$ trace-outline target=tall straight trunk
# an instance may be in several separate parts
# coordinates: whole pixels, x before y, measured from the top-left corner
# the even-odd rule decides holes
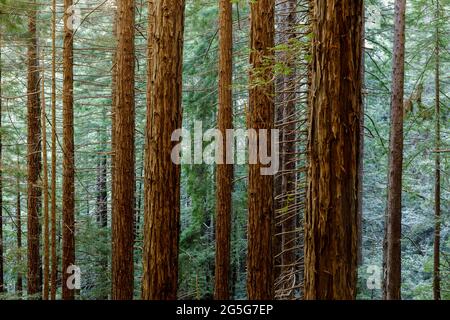
[[[106,233],[107,227],[107,210],[108,208],[107,203],[108,199],[107,186],[107,157],[103,152],[97,161],[97,180],[96,213],[97,221],[99,229],[102,230],[102,240],[107,241]],[[101,289],[108,280],[108,254],[99,251],[100,257],[99,256],[100,272],[97,278],[96,284],[99,288],[98,292],[100,293],[97,297],[97,299],[108,300],[108,293]],[[107,141],[102,141],[102,150],[104,150]]]
[[[439,0],[436,3],[436,32],[435,56],[436,60],[435,65],[435,147],[436,151],[435,164],[435,227],[434,250],[434,264],[433,287],[434,300],[441,300],[440,269],[440,245],[441,223],[441,199],[441,177],[440,173],[441,167],[440,162],[440,152],[439,150],[441,145],[440,130],[440,54],[439,33],[440,5]]]
[[[274,275],[275,291],[279,290],[279,284],[282,268],[282,225],[280,222],[283,208],[282,189],[282,181],[283,173],[282,170],[274,176],[274,228],[273,255]],[[276,128],[280,126],[283,118],[284,102],[284,90],[285,76],[278,72],[275,79],[275,94],[274,98],[275,108],[275,120]],[[285,0],[276,0],[275,3],[276,10],[275,11],[275,45],[277,46],[285,43],[285,36],[284,31],[285,27],[286,17],[283,12]],[[275,58],[277,62],[283,63],[286,55],[281,49],[275,53]],[[283,168],[284,162],[284,154],[281,152],[279,162],[280,168]],[[283,141],[283,132],[282,129],[279,133],[279,141]]]
[[[111,103],[111,169],[111,203],[115,197],[114,184],[115,186],[115,165],[116,135],[115,131],[116,117],[116,105],[117,79],[117,8],[114,9],[113,28],[112,32],[115,42],[112,57],[111,92],[112,96]],[[111,217],[114,216],[114,206],[111,206]]]
[[[21,267],[22,261],[22,231],[21,208],[21,203],[20,180],[20,176],[19,172],[20,170],[19,159],[19,154],[17,151],[17,165],[16,186],[17,190],[16,191],[17,195],[16,202],[16,225],[17,231],[16,229],[17,251],[17,265]],[[17,273],[15,290],[17,295],[20,297],[22,296],[23,286],[23,277],[20,268]]]
[[[362,93],[361,105],[360,128],[360,152],[358,174],[358,241],[358,266],[361,266],[363,262],[363,253],[362,251],[363,247],[362,230],[363,208],[363,193],[364,161],[364,124],[365,116],[364,112],[365,108],[364,104],[365,102],[365,93],[366,89],[365,84],[365,55],[364,46],[362,46],[361,49],[362,50],[361,57],[361,71]],[[364,45],[365,40],[365,23],[366,19],[365,10],[365,2],[366,1],[362,0],[363,10],[361,40]]]
[[[116,60],[117,65],[115,119],[114,129],[115,133],[115,148],[114,189],[112,225],[112,238],[113,242],[112,259],[112,299],[119,300],[129,300],[133,298],[133,285],[134,281],[133,266],[134,224],[135,200],[135,171],[134,142],[135,120],[134,91],[134,62],[135,58],[134,47],[134,27],[135,7],[134,0],[118,0],[118,10],[117,31],[119,35]]]
[[[28,295],[39,298],[41,289],[39,239],[40,231],[39,215],[41,203],[41,193],[39,177],[41,168],[41,145],[40,140],[41,136],[40,127],[40,100],[39,96],[40,92],[39,83],[39,66],[37,50],[37,34],[36,29],[37,7],[35,1],[29,14],[29,22],[28,27],[29,37],[28,52],[27,109],[27,170],[28,208],[27,231],[28,256],[27,289]]]
[[[42,104],[41,111],[42,139],[42,149],[43,171],[42,191],[43,193],[44,206],[43,214],[44,212],[43,221],[43,240],[44,246],[43,259],[44,263],[43,268],[43,299],[48,301],[49,297],[49,266],[50,262],[49,241],[49,221],[48,180],[47,146],[46,120],[45,91],[45,86],[44,75],[45,71],[43,68],[42,73],[42,91],[41,100]],[[43,67],[45,64],[43,58],[42,63]]]
[[[273,191],[274,177],[270,175],[262,175],[261,170],[263,166],[259,159],[257,163],[249,165],[248,195],[248,246],[247,269],[247,295],[250,300],[262,300],[273,299],[274,295],[273,261],[272,244],[274,210]],[[251,17],[250,64],[253,71],[250,72],[250,83],[253,83],[263,67],[267,63],[266,59],[273,59],[274,35],[275,31],[274,22],[274,10],[275,4],[274,0],[260,0],[251,3]],[[264,129],[269,131],[274,128],[274,104],[273,100],[274,86],[272,79],[273,74],[272,70],[268,69],[261,76],[264,84],[252,86],[249,92],[249,104],[248,127],[255,130]],[[270,138],[265,146],[259,146],[267,150],[271,150]]]
[[[356,298],[358,230],[357,232],[359,144],[360,137],[361,95],[362,81],[361,77],[362,27],[363,7],[361,1],[347,0],[319,0],[314,2],[313,13],[313,41],[311,75],[311,85],[309,99],[310,108],[308,149],[309,157],[308,185],[305,224],[305,264],[304,297],[308,300],[329,300],[352,299]]]
[[[216,245],[215,268],[215,299],[222,300],[226,300],[230,298],[230,288],[229,284],[230,268],[230,246],[231,228],[232,194],[233,164],[226,164],[227,153],[224,147],[221,157],[223,164],[218,164],[216,174],[217,187],[216,194]],[[226,146],[226,129],[233,129],[232,100],[232,53],[233,49],[232,44],[233,33],[232,28],[232,3],[228,0],[220,0],[219,7],[219,22],[220,26],[219,39],[219,93],[218,128],[221,132],[223,137],[223,146]]]
[[[389,158],[389,168],[388,187],[386,240],[386,277],[385,282],[386,294],[385,298],[389,300],[397,300],[401,299],[401,224],[402,214],[401,210],[402,198],[402,175],[403,153],[403,111],[404,77],[405,37],[405,22],[406,0],[395,0],[394,49],[392,83],[391,112],[390,147]]]
[[[283,173],[282,170],[274,176],[274,217],[273,221],[274,227],[273,241],[272,248],[274,257],[273,258],[274,273],[273,275],[275,286],[274,290],[276,291],[280,288],[278,284],[282,270],[282,225],[280,222],[284,203],[282,197],[282,181]],[[280,126],[283,116],[283,104],[284,98],[283,94],[284,90],[284,76],[280,74],[277,74],[275,80],[275,94],[274,98],[275,108],[275,121],[276,127]],[[279,45],[283,43],[283,35],[281,31],[277,31],[281,29],[284,16],[280,14],[275,13],[276,19],[275,25],[276,23],[275,45]],[[283,61],[284,57],[283,52],[276,52],[276,61]],[[281,152],[279,162],[280,168],[283,168],[284,162],[284,156]],[[285,0],[276,0],[276,7],[280,6]],[[283,141],[283,132],[282,129],[279,133],[279,141]]]
[[[62,258],[62,298],[65,300],[73,300],[75,295],[75,290],[67,283],[71,275],[68,271],[70,266],[75,264],[75,205],[74,198],[75,194],[74,177],[75,172],[74,151],[73,103],[73,31],[70,21],[71,13],[68,7],[72,6],[72,0],[64,0],[64,34],[63,57],[63,156],[63,198],[62,209],[63,215],[62,224],[63,228],[62,237],[62,249],[63,253]]]
[[[137,194],[137,203],[135,217],[135,226],[134,231],[136,240],[139,236],[141,223],[141,218],[143,210],[142,211],[143,197],[143,180],[144,164],[143,166],[144,160],[145,148],[144,146],[141,150],[141,154],[139,163],[143,164],[142,165],[139,170],[139,182]]]
[[[2,138],[2,96],[2,72],[1,74],[2,66],[2,61],[1,57],[2,47],[2,31],[0,26],[0,293],[4,293],[4,269],[3,246],[3,172],[2,153],[3,149]]]
[[[276,44],[286,46],[286,50],[278,51],[275,58],[289,70],[289,74],[277,74],[275,89],[276,127],[280,129],[280,171],[275,177],[274,193],[275,197],[275,228],[273,254],[274,258],[274,275],[277,297],[291,298],[294,292],[291,288],[295,277],[296,259],[295,247],[296,243],[297,215],[295,190],[297,185],[296,160],[296,130],[295,111],[297,99],[296,93],[297,89],[294,51],[292,49],[292,45],[297,36],[297,0],[276,0]]]
[[[107,159],[105,155],[101,155],[98,160],[97,169],[97,192],[96,211],[97,221],[100,228],[107,228],[107,182]]]
[[[52,0],[52,75],[51,84],[52,88],[51,97],[51,124],[52,129],[51,134],[51,219],[51,274],[50,279],[51,283],[50,294],[50,299],[55,301],[56,297],[57,265],[56,242],[56,42],[55,44],[56,36],[56,0]]]
[[[142,298],[148,300],[172,300],[177,298],[178,260],[178,254],[180,223],[180,167],[172,162],[171,153],[175,143],[171,141],[172,132],[181,127],[182,73],[184,16],[185,0],[163,0],[149,2],[148,68],[146,148],[144,182],[145,189],[144,218],[143,276],[142,285]]]
[[[281,257],[282,271],[284,275],[294,274],[296,256],[295,252],[296,242],[297,216],[297,210],[289,210],[295,206],[296,178],[296,125],[295,121],[296,97],[297,86],[296,81],[295,63],[293,53],[288,52],[284,62],[291,72],[284,79],[284,105],[282,121],[289,124],[283,124],[282,129],[282,149],[281,154],[283,158],[282,165],[282,174],[281,193],[283,196],[282,206],[284,214],[288,216],[282,216],[282,232]],[[287,45],[291,44],[296,37],[296,28],[297,20],[296,16],[297,10],[297,0],[289,0],[284,3],[284,22]],[[292,298],[293,290],[290,295]]]

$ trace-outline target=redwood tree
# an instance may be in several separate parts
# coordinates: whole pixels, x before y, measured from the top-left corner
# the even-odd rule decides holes
[[[172,162],[171,156],[172,150],[176,143],[171,141],[172,132],[181,127],[182,71],[184,12],[185,0],[167,0],[155,1],[149,0],[149,7],[148,60],[147,81],[147,116],[146,139],[145,172],[144,176],[145,190],[142,298],[153,300],[172,300],[177,298],[178,260],[178,250],[180,225],[180,167]]]
[[[56,300],[57,274],[57,265],[56,242],[56,168],[56,0],[52,0],[52,76],[51,83],[52,81],[51,104],[51,181],[51,212],[50,216],[51,224],[51,273],[50,279],[51,283],[50,292],[50,300]]]
[[[360,127],[362,89],[361,61],[363,5],[361,1],[347,0],[318,0],[313,3],[313,40],[311,73],[309,135],[308,143],[309,159],[308,185],[305,222],[305,246],[304,250],[305,270],[304,299],[354,299],[356,295],[357,267],[357,239],[358,179]]]
[[[290,73],[284,77],[283,86],[283,97],[282,120],[284,123],[282,126],[281,164],[282,162],[281,185],[282,202],[281,211],[282,230],[281,243],[281,259],[282,271],[284,275],[290,274],[294,273],[296,258],[295,245],[296,247],[297,210],[292,210],[295,204],[296,180],[296,159],[298,156],[296,153],[296,139],[297,141],[296,129],[297,123],[292,119],[295,119],[297,86],[296,79],[295,63],[293,53],[288,52],[284,58],[284,62],[289,69]],[[286,44],[291,45],[296,38],[297,18],[297,0],[284,1],[281,22],[286,39]],[[291,297],[292,297],[294,290],[291,290]]]
[[[22,261],[22,252],[21,254],[22,246],[22,230],[21,207],[21,201],[20,178],[20,159],[19,154],[18,147],[16,147],[17,153],[17,162],[16,185],[16,194],[17,192],[16,201],[16,230],[17,252],[17,264],[20,265]],[[18,269],[16,280],[15,289],[18,296],[21,297],[23,289],[23,279],[22,272]]]
[[[69,267],[75,263],[75,205],[74,198],[75,194],[74,179],[74,138],[73,115],[73,26],[70,20],[73,18],[69,9],[72,5],[72,0],[64,0],[64,33],[63,56],[63,180],[62,223],[63,230],[62,235],[62,245],[63,249],[62,260],[62,298],[66,300],[74,299],[74,290],[67,285],[68,278],[71,274],[67,272]]]
[[[28,294],[38,298],[41,289],[39,241],[40,232],[39,215],[41,203],[41,194],[39,177],[41,168],[40,117],[40,100],[39,96],[40,92],[39,83],[39,66],[37,48],[37,34],[36,29],[37,7],[34,2],[32,8],[29,13],[29,19],[28,30],[29,34],[28,53],[27,108],[27,184],[28,200],[27,239],[28,248],[27,249],[28,256],[27,289]]]
[[[392,76],[391,119],[389,158],[388,193],[387,206],[386,245],[385,260],[386,264],[385,277],[385,298],[391,300],[396,300],[401,299],[401,250],[402,188],[403,141],[403,112],[404,78],[405,40],[405,22],[406,0],[395,0],[394,50]]]
[[[114,149],[114,190],[112,224],[112,299],[121,300],[129,300],[133,298],[133,256],[134,234],[134,209],[135,201],[134,197],[135,185],[134,133],[135,129],[134,84],[134,63],[135,59],[134,48],[134,25],[135,9],[134,0],[119,0],[117,12],[117,31],[119,35],[116,56],[116,87],[114,127],[115,134]]]
[[[273,187],[274,179],[273,175],[262,175],[260,170],[264,167],[258,158],[257,164],[249,164],[248,197],[248,227],[247,290],[248,298],[254,300],[263,300],[272,299],[274,294],[273,257],[272,250],[273,222],[274,214]],[[274,22],[274,10],[275,4],[274,0],[259,0],[251,3],[250,21],[251,19],[250,64],[252,68],[250,76],[248,127],[255,130],[264,129],[270,131],[274,126],[274,105],[273,96],[274,92],[273,73],[270,68],[264,68],[268,61],[273,61],[274,35],[275,31]],[[267,145],[261,147],[271,151],[270,138]]]
[[[220,0],[219,7],[219,93],[218,128],[222,133],[224,149],[221,155],[223,164],[217,164],[216,179],[217,183],[216,198],[216,239],[215,272],[215,298],[219,300],[226,300],[230,298],[229,286],[230,264],[231,211],[232,209],[232,190],[233,168],[233,164],[226,164],[226,130],[233,128],[232,101],[232,35],[232,3],[228,0]]]
[[[49,240],[49,223],[48,190],[48,174],[47,151],[47,143],[46,120],[45,90],[44,74],[44,70],[43,70],[41,82],[42,82],[41,97],[42,104],[41,111],[42,139],[42,158],[43,164],[42,183],[43,201],[44,199],[43,208],[43,277],[43,299],[48,301],[49,297],[50,255]],[[43,66],[45,64],[44,59],[42,61]]]

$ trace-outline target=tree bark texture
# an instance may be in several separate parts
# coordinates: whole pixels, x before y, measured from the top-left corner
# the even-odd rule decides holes
[[[50,297],[51,300],[56,300],[57,278],[57,262],[56,239],[56,223],[57,225],[56,216],[56,0],[52,0],[52,74],[51,111],[51,121],[52,125],[51,138],[51,215],[51,254]]]
[[[40,185],[41,155],[40,108],[39,65],[37,48],[36,15],[35,5],[30,12],[28,28],[29,36],[28,53],[27,108],[27,177],[28,200],[27,237],[28,270],[27,268],[27,293],[34,298],[39,298],[41,289],[40,264],[40,240],[39,242],[40,231],[39,214],[41,206],[41,190]]]
[[[345,0],[320,0],[313,3],[313,41],[311,75],[311,85],[309,97],[310,108],[308,149],[309,159],[308,185],[305,224],[305,263],[304,298],[308,300],[329,300],[352,299],[356,298],[358,231],[357,233],[359,147],[360,131],[362,76],[361,78],[362,27],[363,7],[361,1]]]
[[[135,179],[134,134],[135,128],[134,73],[135,65],[134,42],[134,27],[135,7],[134,0],[119,0],[117,11],[118,17],[117,21],[118,43],[116,57],[116,87],[115,122],[114,126],[115,134],[114,195],[113,204],[114,210],[112,218],[112,239],[113,243],[112,258],[112,299],[119,300],[129,300],[133,298],[134,271],[133,250],[134,243]]]
[[[171,152],[176,143],[171,141],[172,132],[181,127],[182,71],[184,16],[185,1],[181,0],[149,1],[148,71],[146,148],[144,182],[145,189],[144,218],[143,276],[142,285],[142,298],[146,300],[173,300],[177,298],[179,226],[180,220],[180,167],[174,164],[171,159]]]
[[[406,0],[395,0],[394,48],[392,80],[391,115],[390,145],[389,152],[389,169],[388,186],[386,240],[386,275],[385,282],[386,294],[385,298],[389,300],[397,300],[401,299],[401,239],[402,201],[402,181],[403,149],[403,107],[404,85],[405,34],[405,22]]]
[[[42,139],[42,156],[43,166],[42,183],[43,201],[44,199],[43,208],[43,300],[49,300],[49,287],[50,265],[49,230],[49,220],[48,177],[47,148],[46,114],[45,97],[45,83],[44,79],[45,69],[42,72],[42,81],[41,100],[42,104],[41,111]],[[45,66],[44,58],[42,60],[42,65]]]
[[[215,266],[215,299],[220,300],[228,300],[230,297],[230,287],[229,283],[230,269],[230,252],[231,230],[232,196],[233,164],[226,164],[227,153],[225,147],[221,155],[223,164],[218,164],[216,174],[217,187],[216,192],[216,253],[215,257],[216,261]],[[223,146],[226,146],[226,129],[233,129],[232,90],[232,55],[233,51],[232,42],[233,38],[232,23],[232,3],[228,0],[220,0],[219,6],[219,92],[218,129],[222,132],[223,140]]]
[[[274,298],[274,280],[272,242],[273,233],[274,205],[273,195],[274,189],[274,177],[270,175],[262,175],[260,170],[263,166],[258,158],[258,163],[249,165],[248,186],[248,222],[247,293],[248,298],[252,300],[268,300]],[[274,126],[274,94],[273,71],[270,67],[262,71],[265,64],[273,62],[274,58],[273,52],[275,27],[274,14],[275,0],[259,0],[251,3],[250,21],[251,25],[250,46],[251,50],[250,57],[250,64],[252,69],[250,73],[250,80],[248,124],[249,129],[267,129],[269,136]],[[270,152],[272,143],[267,138],[267,146],[261,146]]]
[[[285,214],[281,217],[282,223],[282,241],[281,248],[282,252],[281,257],[282,271],[285,275],[290,274],[294,274],[296,255],[295,249],[297,236],[295,231],[297,228],[297,210],[290,210],[295,207],[296,177],[296,142],[297,138],[296,131],[295,115],[296,107],[296,93],[297,91],[295,65],[293,53],[288,52],[284,62],[291,72],[285,76],[284,81],[283,97],[284,104],[282,121],[288,123],[281,126],[282,135],[281,140],[282,174],[282,210]],[[284,3],[283,14],[284,12],[284,32],[286,35],[286,43],[288,44],[296,38],[296,28],[297,20],[296,16],[297,8],[297,0],[289,0]]]
[[[68,273],[70,265],[75,265],[75,192],[74,179],[75,173],[74,150],[73,102],[73,37],[74,31],[70,23],[72,13],[69,9],[72,5],[72,0],[64,0],[64,34],[63,57],[63,177],[62,224],[62,247],[63,252],[62,257],[62,298],[65,300],[73,300],[75,295],[75,290],[70,288],[67,282],[72,274]]]

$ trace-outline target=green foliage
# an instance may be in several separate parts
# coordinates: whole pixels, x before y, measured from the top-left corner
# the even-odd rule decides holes
[[[402,295],[404,299],[432,299],[432,268],[434,225],[434,117],[435,39],[435,27],[437,23],[442,29],[440,36],[440,46],[449,41],[443,36],[448,27],[443,20],[434,20],[435,2],[427,1],[411,1],[407,9],[405,102],[412,101],[414,106],[405,116],[404,129],[405,145],[404,150],[403,189],[402,276]],[[382,10],[381,26],[366,30],[366,66],[365,127],[364,186],[363,249],[364,263],[360,277],[365,277],[364,272],[368,265],[382,266],[382,249],[384,218],[386,203],[387,162],[389,139],[390,78],[392,55],[392,24],[393,6],[383,1],[370,1]],[[448,176],[442,179],[442,221],[448,221]],[[378,299],[382,296],[380,290],[369,292],[362,281],[360,285],[360,297]],[[448,105],[448,87],[442,82],[441,92],[442,106]],[[441,172],[448,172],[448,157],[443,155]],[[448,55],[443,53],[441,71],[448,69]],[[448,223],[443,223],[442,238],[447,240],[449,236]],[[448,122],[448,108],[442,108],[442,123]],[[448,133],[442,130],[443,144],[448,145]],[[449,290],[448,281],[442,281],[442,291]],[[443,253],[448,252],[448,245],[443,245],[441,249]],[[442,8],[448,7],[448,1],[441,1]]]

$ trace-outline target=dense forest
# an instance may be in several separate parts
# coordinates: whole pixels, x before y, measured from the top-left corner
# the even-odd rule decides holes
[[[0,299],[87,300],[195,300],[199,299],[300,300],[415,300],[450,300],[449,106],[450,0],[0,0]]]

